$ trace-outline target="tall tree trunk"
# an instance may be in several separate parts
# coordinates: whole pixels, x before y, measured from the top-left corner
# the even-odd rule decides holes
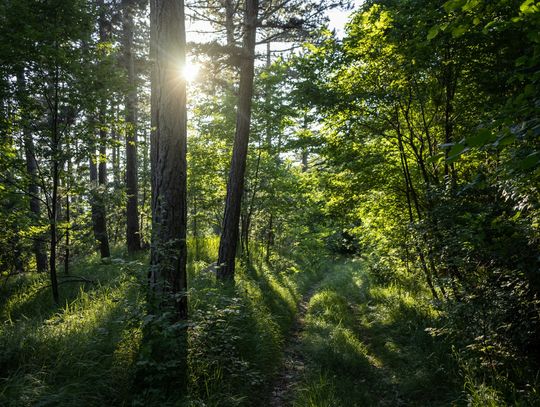
[[[97,160],[99,159],[92,148],[91,150],[91,156],[89,160],[91,191],[91,206],[93,230],[95,239],[98,243],[101,258],[106,258],[110,256],[110,252],[106,224],[104,201],[104,197],[101,193],[98,182],[98,167]]]
[[[34,141],[30,133],[24,112],[21,113],[23,120],[22,127],[24,146],[26,166],[29,179],[28,185],[29,203],[30,211],[35,221],[40,223],[41,215],[41,210],[39,196],[40,192],[38,184],[38,167],[35,155],[35,150]],[[36,261],[36,267],[38,273],[48,272],[47,257],[43,234],[34,237],[33,245],[33,249]],[[22,69],[17,74],[17,84],[19,96],[19,102],[24,105],[24,101],[26,98],[26,82],[24,72]],[[22,109],[26,109],[23,105]]]
[[[97,157],[98,174],[92,173],[92,162],[90,168],[91,172],[90,176],[93,183],[92,200],[92,215],[95,237],[99,244],[100,254],[101,258],[106,258],[110,257],[110,251],[107,227],[106,214],[106,206],[105,206],[107,191],[107,169],[106,154],[107,132],[105,127],[106,109],[106,101],[103,97],[99,105],[99,112],[98,116],[99,128],[99,153]],[[98,5],[101,9],[98,21],[99,25],[99,30],[100,42],[107,42],[109,39],[109,28],[108,23],[105,18],[104,1],[98,0]],[[97,174],[97,187],[95,182]]]
[[[245,27],[243,54],[240,70],[240,79],[235,139],[227,189],[227,193],[222,232],[220,240],[217,274],[218,278],[228,280],[234,280],[235,259],[238,240],[240,213],[244,183],[251,117],[254,71],[254,60],[256,37],[256,30],[258,7],[258,0],[246,0]]]
[[[58,200],[58,191],[59,175],[58,162],[54,161],[53,164],[53,185],[51,201],[52,201],[51,207],[50,226],[50,251],[49,264],[51,283],[53,298],[56,303],[59,303],[59,298],[57,278],[56,265],[57,243],[57,223],[58,213],[57,215],[58,206],[56,203]]]
[[[151,0],[151,41],[154,64],[152,74],[152,126],[151,145],[152,189],[152,238],[150,282],[162,300],[169,294],[185,293],[187,286],[186,266],[187,260],[187,246],[186,242],[187,224],[187,164],[186,160],[187,138],[186,81],[179,74],[179,69],[185,62],[185,41],[184,4],[183,0]],[[182,295],[174,301],[177,321],[187,319],[187,295]]]
[[[71,219],[70,208],[70,195],[68,190],[65,197],[66,201],[66,220],[65,218],[67,224],[65,234],[65,248],[64,269],[64,273],[69,276],[70,253],[70,223]]]
[[[225,23],[226,37],[227,45],[230,49],[232,51],[235,46],[234,29],[234,22],[235,6],[232,0],[225,0],[224,7],[225,5]]]
[[[70,223],[71,221],[70,195],[71,179],[71,175],[73,172],[73,165],[71,157],[71,145],[69,137],[66,140],[66,146],[65,146],[67,165],[67,172],[64,177],[65,201],[65,218],[64,218],[66,226],[65,229],[65,238],[64,261],[64,274],[69,276],[70,257],[70,253],[71,235],[70,237],[71,227]],[[68,122],[72,118],[67,118],[66,118]]]
[[[59,304],[59,296],[56,266],[57,244],[58,199],[58,190],[60,178],[60,138],[58,126],[59,116],[59,85],[60,75],[58,65],[55,69],[53,88],[54,86],[54,100],[51,118],[51,137],[52,141],[51,145],[52,165],[52,192],[49,210],[50,230],[50,243],[49,266],[52,292],[54,301]]]
[[[150,183],[149,154],[149,149],[148,134],[145,130],[142,133],[142,145],[143,149],[142,154],[142,178],[141,182],[142,188],[141,204],[141,208],[146,208],[148,192],[148,186],[151,182]],[[146,248],[149,243],[142,238],[147,235],[146,230],[146,224],[151,222],[145,222],[146,217],[144,209],[140,211],[140,219],[139,226],[140,230],[141,246]]]
[[[155,330],[151,324],[147,336],[151,342],[151,355],[156,365],[163,365],[173,359],[177,364],[173,371],[167,372],[167,381],[174,384],[174,388],[167,386],[162,390],[166,399],[179,399],[187,392],[187,329],[185,324],[180,324],[181,328],[173,329],[173,324],[187,320],[188,314],[187,281],[187,164],[186,159],[187,139],[186,83],[179,72],[185,61],[186,38],[183,0],[150,0],[150,9],[152,77],[151,82],[151,126],[152,226],[151,259],[149,275],[151,313],[163,315],[163,319],[171,329],[163,329],[163,321]],[[150,386],[156,388],[153,381]]]
[[[133,50],[133,6],[131,0],[123,0],[123,36],[124,62],[128,76],[129,88],[126,100],[126,188],[127,195],[126,218],[126,240],[128,252],[132,254],[140,250],[141,248],[139,224],[138,201],[137,152],[137,94],[136,77]]]

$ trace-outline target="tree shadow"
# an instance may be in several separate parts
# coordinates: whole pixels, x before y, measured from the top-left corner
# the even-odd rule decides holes
[[[391,288],[387,289],[372,285],[365,274],[362,279],[355,278],[354,265],[349,264],[337,271],[341,274],[323,283],[319,294],[315,296],[309,308],[303,340],[303,349],[315,373],[305,379],[308,383],[323,376],[331,380],[331,400],[338,400],[336,405],[423,406],[437,406],[458,405],[462,387],[449,344],[430,336],[424,329],[434,323],[433,316],[420,304],[415,303],[410,297]]]

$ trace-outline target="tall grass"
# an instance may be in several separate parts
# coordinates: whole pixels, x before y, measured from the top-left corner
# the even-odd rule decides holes
[[[92,282],[69,282],[60,285],[61,305],[54,304],[46,276],[36,275],[22,275],[10,280],[3,290],[0,305],[0,406],[120,406],[138,404],[148,405],[136,387],[136,375],[146,374],[140,352],[145,315],[147,258],[145,254],[136,259],[121,259],[118,251],[110,264],[102,264],[95,256],[73,264],[73,278],[82,277]],[[297,302],[307,288],[320,278],[322,266],[307,268],[305,264],[293,259],[275,255],[270,266],[254,247],[252,261],[239,261],[235,287],[223,286],[216,281],[210,266],[217,256],[218,238],[199,239],[197,256],[190,257],[189,269],[190,324],[188,338],[188,394],[181,400],[172,400],[171,405],[208,406],[244,406],[265,405],[271,382],[279,366],[284,341],[294,320]],[[190,253],[194,253],[193,241],[189,241]],[[168,368],[163,366],[165,375]]]
[[[243,260],[238,263],[235,287],[225,287],[215,281],[214,276],[206,270],[208,265],[201,261],[193,267],[191,280],[190,301],[192,328],[190,332],[190,396],[188,404],[211,406],[247,406],[266,405],[273,377],[280,366],[283,344],[295,319],[297,303],[307,288],[320,278],[322,268],[303,269],[303,265],[290,258],[276,257],[273,266],[264,261],[264,256],[254,247],[250,261]]]
[[[319,291],[311,298],[306,319],[306,325],[302,340],[302,351],[307,357],[309,369],[299,386],[294,404],[298,407],[333,406],[448,406],[460,398],[460,390],[456,367],[452,360],[450,347],[426,334],[425,329],[437,315],[421,291],[405,292],[396,284],[379,285],[370,276],[361,262],[348,261],[337,265],[322,282]]]
[[[139,317],[142,301],[137,276],[143,263],[140,259],[113,265],[104,265],[94,261],[78,264],[73,277],[82,276],[91,279],[93,283],[72,282],[60,285],[61,305],[53,304],[47,280],[42,276],[20,276],[5,289],[6,300],[1,310],[2,322],[0,329],[0,405],[15,406],[53,405],[57,406],[90,405],[102,405],[105,399],[116,405],[121,405],[129,399],[132,369],[136,356],[140,332],[137,321]]]

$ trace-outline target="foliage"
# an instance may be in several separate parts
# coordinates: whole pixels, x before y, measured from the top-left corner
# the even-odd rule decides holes
[[[476,1],[416,2],[390,0],[365,2],[352,17],[342,42],[324,32],[318,45],[308,45],[294,65],[299,75],[296,86],[300,104],[317,109],[321,119],[323,142],[314,143],[325,160],[319,176],[325,176],[326,210],[346,224],[345,230],[360,241],[360,253],[368,259],[379,283],[400,282],[398,269],[405,268],[424,281],[445,317],[444,334],[452,338],[473,399],[472,383],[483,383],[494,392],[493,400],[534,405],[538,367],[536,353],[538,333],[538,192],[536,187],[538,175],[537,101],[538,97],[538,10],[535,2],[488,2]],[[515,371],[510,361],[520,360],[520,369]]]
[[[403,289],[397,284],[382,284],[375,281],[376,275],[367,271],[365,262],[353,261],[340,261],[331,269],[309,302],[306,325],[300,346],[307,358],[305,372],[294,402],[294,406],[323,406],[344,405],[351,406],[374,405],[449,405],[459,398],[459,383],[455,378],[456,365],[449,352],[449,343],[432,339],[424,330],[425,326],[438,319],[438,313],[427,300],[427,292],[421,287]]]

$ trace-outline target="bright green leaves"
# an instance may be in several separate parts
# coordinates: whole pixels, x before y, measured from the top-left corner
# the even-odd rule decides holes
[[[520,7],[520,11],[524,14],[529,14],[538,13],[540,10],[540,2],[535,2],[535,0],[527,0],[522,3]]]
[[[448,149],[446,162],[451,163],[456,161],[464,154],[471,150],[500,151],[516,142],[516,136],[512,133],[506,133],[498,134],[489,128],[481,128],[477,131],[467,136],[461,141],[457,143],[449,143],[441,145],[441,148]]]
[[[481,0],[469,0],[462,6],[462,10],[467,12],[472,11],[473,11],[483,3],[483,1]]]
[[[448,12],[455,11],[461,8],[465,5],[467,4],[467,0],[450,0],[445,3],[444,3],[443,7],[447,13]]]
[[[429,41],[433,39],[438,35],[441,30],[441,28],[439,25],[435,25],[428,31],[427,40],[429,40]]]

